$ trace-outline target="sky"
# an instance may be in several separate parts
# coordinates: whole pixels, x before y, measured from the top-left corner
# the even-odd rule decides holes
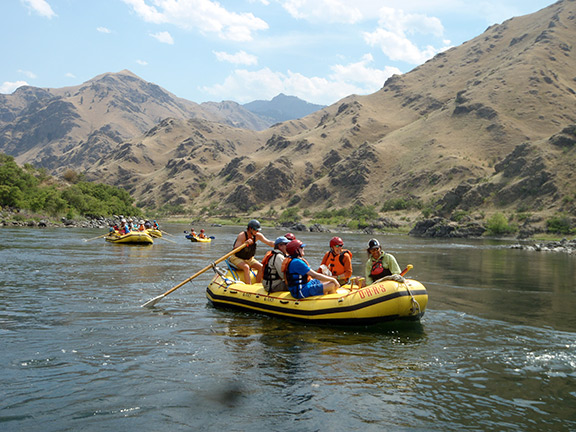
[[[444,50],[461,44],[483,33],[488,27],[513,17],[532,13],[552,4],[551,0],[203,0],[0,0],[2,54],[0,65],[0,93],[9,94],[22,84],[45,88],[59,88],[79,85],[103,73],[129,70],[143,79],[158,85],[177,96],[198,103],[230,100],[242,104],[256,100],[269,100],[282,93],[316,104],[329,105],[351,94],[365,95],[377,92],[391,75],[408,72]]]

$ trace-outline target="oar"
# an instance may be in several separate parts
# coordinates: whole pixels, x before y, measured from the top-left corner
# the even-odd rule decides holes
[[[173,240],[162,237],[161,237],[157,238],[157,239],[170,242],[171,243],[177,244],[177,242],[173,241]]]
[[[175,236],[163,230],[159,230],[159,231],[172,237],[173,237]]]
[[[210,269],[214,265],[219,263],[246,247],[249,244],[245,243],[244,244],[233,250],[196,273],[192,276],[180,283],[164,293],[150,300],[142,305],[142,307],[152,307],[161,300],[165,297],[185,284],[189,282],[201,274]]]
[[[408,264],[404,270],[400,273],[400,276],[403,276],[414,267],[413,266],[412,264]]]
[[[408,264],[404,270],[399,275],[403,277],[407,272],[413,268],[413,266],[412,264]],[[395,275],[388,275],[390,276],[386,276],[375,281],[374,284],[387,280],[391,280],[390,277]]]
[[[108,233],[92,238],[88,239],[84,239],[85,243],[86,242],[96,239],[104,237],[108,235],[110,233]]]

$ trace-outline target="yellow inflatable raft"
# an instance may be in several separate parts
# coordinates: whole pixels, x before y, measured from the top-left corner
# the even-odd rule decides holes
[[[152,228],[150,228],[145,230],[151,237],[156,238],[160,238],[162,237],[162,233],[160,230]]]
[[[426,288],[416,280],[406,278],[404,283],[385,281],[377,283],[358,289],[348,285],[339,289],[337,294],[330,294],[297,300],[288,292],[267,293],[261,283],[249,285],[235,278],[233,274],[214,267],[216,274],[207,288],[207,298],[215,307],[233,307],[307,322],[349,325],[364,325],[397,320],[418,321],[424,315],[428,300]]]
[[[108,242],[122,244],[153,244],[153,238],[149,234],[144,231],[133,231],[126,234],[110,234],[104,238]]]
[[[200,237],[188,234],[187,236],[185,237],[193,242],[209,243],[212,241],[212,237],[200,238]]]

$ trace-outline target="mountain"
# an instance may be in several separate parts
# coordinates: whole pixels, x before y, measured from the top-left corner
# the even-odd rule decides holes
[[[19,152],[20,162],[32,157],[55,166],[82,169],[88,178],[124,187],[145,207],[173,206],[191,214],[278,215],[289,206],[303,211],[346,208],[355,204],[404,209],[403,220],[410,222],[424,213],[481,221],[493,212],[502,212],[519,223],[544,223],[551,215],[576,213],[576,185],[573,180],[576,164],[576,58],[572,42],[576,39],[576,0],[562,0],[534,14],[514,18],[489,28],[476,38],[440,54],[406,74],[390,77],[379,91],[367,96],[351,95],[334,104],[300,118],[283,122],[262,130],[239,128],[237,122],[215,120],[219,113],[231,109],[190,104],[191,115],[145,116],[154,126],[144,125],[143,114],[151,112],[150,101],[133,98],[105,122],[89,123],[97,102],[106,95],[110,102],[97,108],[101,114],[117,109],[120,86],[86,94],[80,104],[78,89],[68,92],[26,88],[9,101],[2,100],[0,112],[0,145]],[[110,133],[112,143],[103,152],[101,142],[87,138],[59,139],[63,129],[77,131],[82,126],[102,140]],[[123,116],[129,116],[121,137],[105,127]],[[171,97],[153,105],[157,109],[186,110]],[[140,134],[128,131],[128,127],[148,130]],[[29,140],[10,138],[16,131]],[[91,86],[88,82],[82,87],[86,93]],[[48,122],[52,113],[59,121]],[[142,96],[141,90],[128,93]],[[53,154],[44,156],[44,148]]]
[[[112,151],[125,140],[144,133],[166,118],[187,119],[194,118],[251,128],[263,128],[266,122],[237,104],[236,110],[219,110],[179,98],[156,85],[143,80],[129,71],[125,70],[118,73],[104,73],[78,86],[56,89],[42,89],[29,86],[20,87],[11,95],[0,95],[0,151],[14,156],[18,162],[25,162],[54,171],[67,167],[84,171],[101,157]]]
[[[326,106],[309,103],[293,96],[287,96],[281,93],[272,99],[271,101],[259,100],[244,104],[243,107],[255,114],[263,118],[269,119],[272,123],[276,123],[294,119],[298,119],[306,116],[320,110]]]
[[[491,212],[502,211],[519,221],[538,220],[551,214],[575,212],[576,186],[572,180],[575,164],[576,124],[575,57],[571,43],[576,39],[576,2],[564,0],[533,14],[515,18],[489,28],[480,36],[436,56],[407,74],[390,77],[379,92],[366,96],[351,96],[301,119],[288,121],[259,132],[212,126],[208,122],[172,121],[124,143],[122,148],[104,158],[89,172],[95,179],[106,175],[107,181],[126,186],[145,205],[173,204],[192,209],[203,208],[212,212],[278,214],[288,206],[309,210],[346,207],[353,204],[374,205],[379,209],[393,202],[399,208],[412,204],[445,216],[463,215],[480,220]],[[154,159],[155,166],[142,167],[146,158]]]

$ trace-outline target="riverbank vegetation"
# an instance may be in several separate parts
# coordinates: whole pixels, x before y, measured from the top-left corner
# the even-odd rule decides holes
[[[47,174],[44,169],[38,169],[29,164],[19,167],[12,156],[0,154],[0,208],[6,208],[17,211],[22,210],[54,217],[64,217],[71,219],[78,217],[103,217],[111,215],[140,216],[142,211],[133,205],[134,200],[127,191],[123,189],[99,183],[85,182],[83,178],[72,171],[66,172],[61,181]]]

